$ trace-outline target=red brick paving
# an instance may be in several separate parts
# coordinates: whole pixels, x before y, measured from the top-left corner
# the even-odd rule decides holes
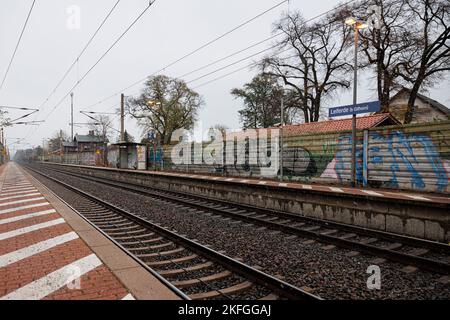
[[[91,250],[82,239],[76,239],[65,243],[0,268],[0,297],[10,293],[80,259],[93,254]],[[92,299],[113,300],[121,299],[128,295],[128,291],[104,264],[79,277],[81,289],[72,289],[66,286],[59,289],[48,295],[43,299],[54,300],[88,300]],[[66,222],[61,224],[38,230],[0,241],[0,256],[25,248],[29,246],[74,231]],[[60,214],[52,213],[47,215],[9,223],[0,226],[0,234],[41,223],[61,218]],[[0,214],[0,220],[6,219],[32,213],[53,209],[51,204],[4,214]],[[19,171],[15,165],[0,166],[0,175],[4,174],[5,182],[17,181]],[[2,210],[45,202],[45,199],[5,206],[0,208]],[[2,194],[16,191],[1,190],[0,195],[0,203],[4,203],[34,198],[40,196],[31,196],[1,201]],[[33,190],[29,193],[39,193]]]

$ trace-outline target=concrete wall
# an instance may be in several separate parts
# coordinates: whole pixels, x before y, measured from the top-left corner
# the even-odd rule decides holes
[[[237,182],[217,181],[211,181],[200,178],[191,178],[166,173],[138,172],[131,170],[121,170],[106,168],[93,168],[87,167],[65,166],[65,170],[93,176],[106,178],[169,190],[182,192],[245,204],[302,215],[370,228],[442,242],[450,242],[450,205],[404,200],[391,200],[376,197],[329,193],[325,194],[312,190],[303,190],[257,185],[250,185]],[[45,164],[54,166],[57,164]]]

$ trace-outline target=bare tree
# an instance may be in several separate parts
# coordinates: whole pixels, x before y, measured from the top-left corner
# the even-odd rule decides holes
[[[52,137],[49,141],[49,151],[52,152],[59,150],[62,148],[62,143],[68,141],[69,141],[69,136],[65,131],[61,130],[59,130],[54,133]]]
[[[163,143],[169,143],[171,139],[173,132],[178,129],[182,129],[191,130],[197,118],[199,109],[203,103],[201,96],[196,92],[189,88],[184,81],[161,75],[148,79],[140,96],[135,99],[131,99],[127,101],[127,109],[130,114],[137,119],[140,126],[145,132],[152,130],[157,132]]]
[[[352,68],[348,60],[348,49],[351,44],[351,29],[342,22],[342,17],[338,16],[329,17],[312,25],[307,25],[300,13],[293,13],[284,16],[276,25],[274,32],[284,32],[284,38],[279,42],[280,50],[292,48],[293,55],[285,57],[266,58],[261,64],[264,72],[280,77],[286,85],[292,88],[296,94],[297,106],[302,110],[305,122],[315,122],[319,120],[323,100],[333,95],[338,89],[349,88],[350,84],[346,75]]]
[[[377,7],[379,11],[379,16],[376,25],[358,32],[362,40],[362,49],[365,54],[366,60],[361,62],[359,68],[373,67],[376,77],[378,98],[382,106],[382,112],[388,112],[391,92],[401,86],[401,66],[406,63],[410,63],[414,46],[410,25],[411,14],[408,10],[406,0],[364,0],[356,3],[352,8],[343,9],[342,16],[354,16],[365,21],[372,18],[368,9]]]
[[[412,53],[413,57],[402,65],[402,76],[404,80],[412,85],[409,98],[407,111],[405,117],[405,123],[410,123],[413,119],[414,108],[416,99],[420,89],[433,86],[436,82],[444,76],[445,72],[450,71],[450,2],[447,0],[406,0],[409,10],[414,13],[415,19],[410,23],[410,27],[414,32],[414,40],[415,45]]]
[[[9,112],[0,109],[0,127],[4,127],[12,125],[10,123],[10,119],[7,117],[8,113]]]
[[[94,131],[95,135],[102,138],[104,142],[105,141],[109,141],[112,135],[114,130],[113,127],[113,122],[110,116],[106,115],[99,115],[99,116],[94,119],[96,120],[93,119],[88,122],[90,130]]]

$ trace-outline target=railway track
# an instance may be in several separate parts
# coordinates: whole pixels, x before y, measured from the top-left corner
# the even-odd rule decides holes
[[[351,250],[347,255],[356,255],[360,253],[368,254],[404,264],[408,266],[413,266],[446,275],[450,273],[450,245],[390,233],[381,231],[322,220],[290,213],[259,208],[246,205],[212,199],[205,197],[164,190],[128,183],[114,181],[110,179],[90,177],[59,169],[45,167],[45,169],[118,188],[179,205],[197,209],[200,213],[209,215],[213,214],[223,216],[280,231],[290,234]]]
[[[320,300],[321,298],[225,255],[160,225],[137,216],[132,213],[113,205],[38,170],[28,167],[27,169],[43,178],[57,183],[60,188],[56,196],[68,205],[128,254],[136,260],[150,272],[156,276],[183,299],[200,300],[214,299],[251,300],[273,300],[282,299],[305,300]]]

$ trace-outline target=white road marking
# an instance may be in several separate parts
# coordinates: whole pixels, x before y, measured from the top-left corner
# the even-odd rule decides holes
[[[302,188],[305,189],[312,190],[312,186],[310,185],[302,185]]]
[[[79,238],[75,232],[71,232],[34,244],[29,246],[4,255],[0,256],[0,268],[4,267],[37,254],[48,250],[57,246],[65,243]]]
[[[0,203],[0,207],[16,204],[18,204],[30,202],[41,200],[43,200],[46,198],[44,197],[38,197],[34,198],[28,199],[14,201],[10,202],[2,203]]]
[[[132,294],[129,294],[127,295],[123,298],[120,300],[136,300],[133,296]]]
[[[43,202],[41,203],[24,206],[12,208],[8,209],[0,210],[0,215],[14,212],[19,211],[24,209],[28,209],[38,207],[50,205],[48,202]]]
[[[289,185],[286,183],[279,183],[278,186],[282,187],[286,187]]]
[[[40,193],[31,193],[27,194],[23,194],[14,196],[4,197],[0,197],[0,201],[15,199],[20,198],[24,198],[24,197],[40,195]]]
[[[225,181],[234,181],[234,178],[227,178],[229,179],[225,179]]]
[[[247,183],[250,181],[248,180],[242,180],[239,182],[243,183]]]
[[[257,184],[264,185],[268,183],[265,181],[261,181]]]
[[[362,191],[364,193],[365,193],[369,195],[375,196],[384,197],[384,195],[370,190],[359,190]]]
[[[334,192],[337,192],[344,193],[344,191],[342,189],[334,187],[329,187],[330,190]]]
[[[72,282],[76,279],[70,276],[77,270],[77,275],[80,277],[103,264],[95,254],[91,254],[51,273],[16,290],[0,298],[0,300],[38,300],[42,299]]]
[[[1,192],[0,196],[7,196],[14,195],[25,194],[31,192],[36,192],[39,190],[35,189],[31,189],[31,190],[22,191],[18,192],[2,193]]]
[[[65,223],[65,221],[62,217],[58,219],[52,220],[44,223],[38,224],[31,226],[15,230],[3,233],[0,233],[0,240],[3,240],[11,238],[18,236],[35,231],[60,224]]]
[[[47,210],[34,213],[28,214],[23,215],[5,219],[0,219],[0,225],[6,224],[19,221],[28,219],[41,216],[47,215],[52,213],[56,213],[56,210],[54,209],[49,209],[51,210]]]
[[[416,200],[429,201],[433,201],[430,199],[426,198],[422,196],[408,195],[404,195],[412,199]]]

